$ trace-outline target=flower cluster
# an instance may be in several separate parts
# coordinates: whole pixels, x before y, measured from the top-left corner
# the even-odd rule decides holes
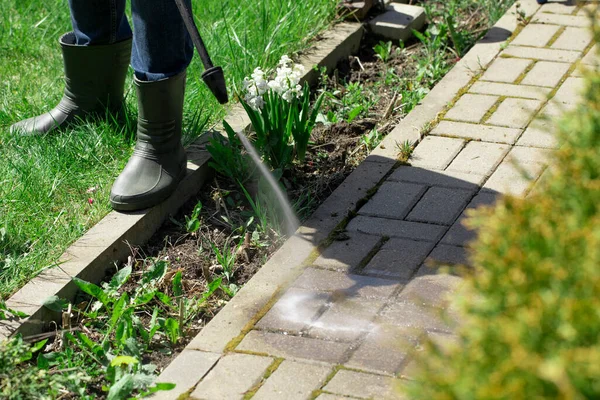
[[[250,78],[245,78],[243,83],[244,91],[244,99],[249,106],[256,110],[261,110],[265,103],[263,96],[270,89],[286,101],[290,102],[295,98],[300,98],[302,95],[302,88],[300,84],[300,80],[303,75],[305,70],[302,65],[293,63],[289,56],[283,55],[279,62],[279,66],[276,70],[276,75],[274,79],[269,81],[265,79],[266,73],[259,68],[255,69]]]

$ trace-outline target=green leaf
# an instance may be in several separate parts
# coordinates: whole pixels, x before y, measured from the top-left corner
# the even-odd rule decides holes
[[[180,336],[180,329],[179,322],[173,318],[169,318],[164,322],[164,326],[168,337],[172,344],[176,344]]]
[[[116,290],[120,288],[126,283],[130,276],[132,272],[132,267],[131,265],[127,265],[127,266],[118,271],[112,278],[108,286],[115,290]]]
[[[169,264],[167,261],[159,260],[154,262],[150,268],[145,272],[142,278],[142,283],[149,283],[154,281],[157,282],[163,279],[166,274]]]
[[[68,304],[69,304],[66,300],[62,299],[55,295],[49,297],[44,301],[43,305],[47,308],[53,311],[57,312],[61,312],[65,309],[68,308]]]
[[[48,341],[48,339],[44,339],[44,340],[38,342],[32,345],[30,349],[32,353],[38,352],[40,350],[45,346]]]
[[[124,313],[129,302],[129,298],[127,294],[128,293],[124,293],[115,304],[110,317],[110,326],[114,326]]]
[[[134,388],[134,380],[131,374],[125,375],[114,384],[110,388],[108,393],[107,400],[122,400],[127,398],[132,392]]]
[[[139,362],[135,357],[122,355],[116,357],[111,361],[110,366],[114,367],[117,366],[121,367],[121,366],[125,365],[129,365],[138,364]]]
[[[173,307],[174,305],[171,298],[165,294],[161,292],[156,292],[156,296],[161,302],[170,307]]]
[[[44,354],[39,354],[37,358],[37,367],[42,370],[47,370],[50,368],[50,364],[48,359],[46,358]]]
[[[110,302],[110,300],[105,292],[101,288],[94,284],[80,279],[76,277],[72,277],[73,281],[79,288],[81,290],[91,296],[99,300],[103,305],[107,307]]]
[[[182,278],[182,273],[183,272],[179,271],[174,275],[173,282],[173,292],[176,297],[180,297],[183,295]]]
[[[348,115],[347,122],[350,123],[357,117],[358,117],[363,110],[363,106],[361,105],[354,108],[354,109],[350,111]]]

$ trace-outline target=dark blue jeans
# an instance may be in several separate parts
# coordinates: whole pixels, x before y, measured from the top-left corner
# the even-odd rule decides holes
[[[125,13],[126,0],[69,0],[73,28],[77,40],[76,45],[91,45],[110,44],[131,38],[133,34],[133,41],[131,64],[138,79],[148,81],[160,80],[178,74],[187,68],[193,56],[193,45],[185,27],[174,0],[131,0],[134,31],[133,33],[127,20]],[[191,0],[185,0],[189,7]]]

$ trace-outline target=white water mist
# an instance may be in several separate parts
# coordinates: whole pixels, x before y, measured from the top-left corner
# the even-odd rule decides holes
[[[293,236],[299,225],[299,222],[295,214],[290,205],[288,200],[271,173],[262,162],[258,154],[251,143],[243,133],[238,131],[237,134],[246,149],[250,155],[253,161],[275,194],[279,203],[282,212],[285,218],[285,234],[288,236]]]

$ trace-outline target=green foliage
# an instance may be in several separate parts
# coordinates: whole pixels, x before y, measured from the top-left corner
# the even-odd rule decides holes
[[[51,373],[38,361],[45,358],[38,354],[48,340],[31,345],[24,342],[21,336],[12,339],[0,342],[0,398],[10,400],[35,399],[54,399],[59,397],[62,391],[69,387],[75,387],[84,383],[90,379],[80,372],[67,372],[59,374]],[[42,365],[39,369],[31,364],[37,354],[38,364]]]
[[[381,41],[376,45],[375,45],[373,49],[375,52],[377,57],[383,61],[384,62],[386,62],[391,58],[392,54],[392,43],[391,41],[385,42]]]
[[[560,122],[559,137],[563,144],[555,154],[553,162],[532,193],[525,199],[506,197],[495,208],[476,214],[471,224],[481,230],[474,247],[473,263],[477,266],[476,274],[468,279],[467,290],[461,301],[466,323],[459,335],[457,346],[443,351],[429,343],[417,384],[408,387],[413,399],[600,399],[600,99],[600,73],[587,73],[584,102]],[[600,31],[597,27],[595,40],[600,40]]]
[[[291,166],[294,160],[304,161],[311,133],[314,127],[323,98],[321,94],[312,107],[310,105],[310,87],[305,83],[300,100],[295,97],[290,101],[285,100],[278,94],[271,90],[267,91],[263,97],[265,103],[261,110],[255,110],[242,99],[241,102],[251,121],[254,133],[253,143],[261,156],[272,169],[282,171]]]
[[[201,225],[200,217],[200,213],[202,209],[202,203],[200,202],[199,201],[192,212],[191,216],[187,216],[185,217],[186,221],[185,225],[186,229],[189,233],[193,233],[198,231]]]
[[[221,174],[234,180],[244,183],[248,181],[253,175],[252,165],[246,154],[245,150],[239,138],[231,126],[225,121],[222,122],[228,139],[226,139],[220,135],[216,135],[210,138],[207,149],[211,155],[212,159],[208,164],[214,169]]]

